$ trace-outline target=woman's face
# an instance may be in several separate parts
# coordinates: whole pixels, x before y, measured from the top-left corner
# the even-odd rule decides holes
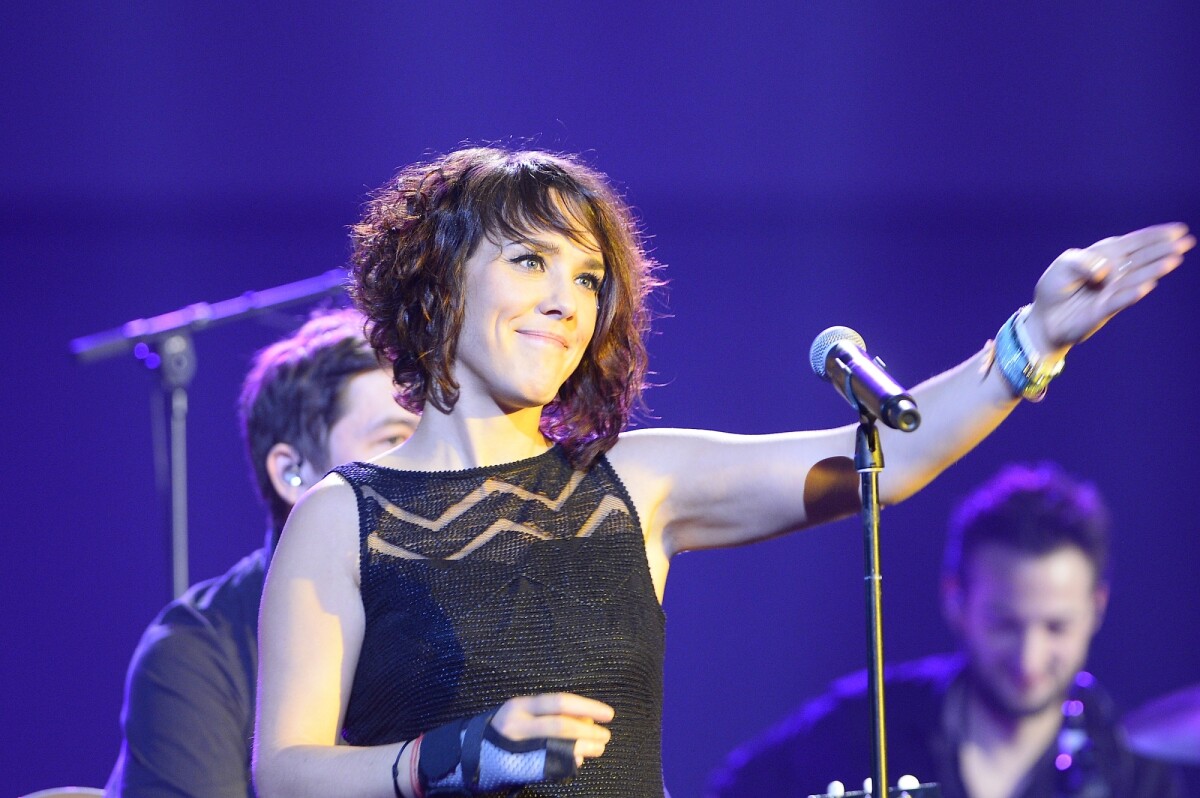
[[[579,236],[579,241],[553,231],[538,231],[516,240],[490,241],[486,236],[465,264],[465,309],[453,373],[460,387],[459,403],[466,409],[493,404],[505,412],[547,405],[578,366],[595,330],[600,287],[605,275],[602,253],[591,233]]]

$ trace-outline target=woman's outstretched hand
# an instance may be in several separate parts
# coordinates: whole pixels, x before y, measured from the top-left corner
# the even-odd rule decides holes
[[[1026,328],[1039,352],[1048,355],[1060,354],[1071,346],[1087,339],[1117,313],[1140,300],[1156,287],[1158,281],[1181,264],[1185,253],[1197,242],[1183,223],[1171,223],[1144,228],[1121,236],[1106,238],[1084,249],[1068,249],[1051,264],[1037,283],[1034,302],[1026,322]]]
[[[490,723],[496,732],[513,741],[520,741],[539,738],[556,738],[574,741],[576,767],[581,766],[586,759],[602,756],[611,734],[604,724],[613,720],[614,710],[607,704],[572,693],[549,693],[508,699],[497,712]]]

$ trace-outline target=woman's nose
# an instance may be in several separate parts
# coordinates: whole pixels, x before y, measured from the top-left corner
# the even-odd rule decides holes
[[[553,268],[548,272],[545,284],[545,293],[539,305],[539,310],[548,315],[557,315],[568,319],[575,315],[577,299],[573,276],[562,269]]]

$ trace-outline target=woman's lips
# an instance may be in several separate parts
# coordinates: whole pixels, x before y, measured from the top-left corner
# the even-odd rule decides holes
[[[542,340],[549,343],[553,343],[563,348],[568,348],[568,343],[565,337],[549,331],[523,329],[516,331],[522,335]]]

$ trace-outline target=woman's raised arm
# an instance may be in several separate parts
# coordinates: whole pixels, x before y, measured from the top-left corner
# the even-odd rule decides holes
[[[1021,394],[1034,399],[1045,386],[1040,378],[1051,373],[1070,347],[1088,338],[1114,315],[1147,295],[1161,278],[1177,267],[1196,241],[1181,223],[1147,228],[1062,253],[1037,282],[1033,303],[1004,325],[996,342],[960,365],[917,386],[912,393],[922,413],[922,426],[912,434],[881,428],[887,467],[879,481],[884,504],[896,503],[916,492],[990,433],[1012,410]],[[684,430],[645,430],[624,434],[608,456],[630,491],[643,522],[652,569],[661,588],[669,556],[681,550],[739,545],[851,514],[858,508],[858,477],[852,465],[855,427],[754,437]]]

